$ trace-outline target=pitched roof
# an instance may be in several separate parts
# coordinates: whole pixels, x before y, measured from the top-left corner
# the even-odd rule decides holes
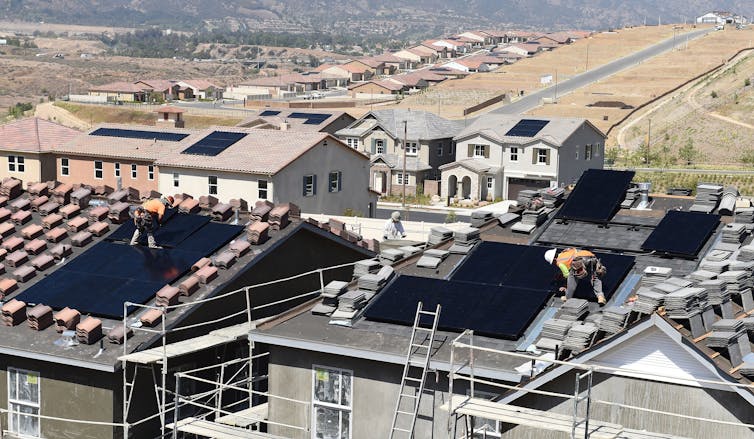
[[[369,85],[375,85],[386,89],[392,91],[398,91],[402,90],[404,86],[392,80],[393,78],[378,80],[367,81],[369,82],[351,84],[348,88],[351,90],[364,86]]]
[[[150,79],[146,80],[141,80],[136,82],[145,84],[150,87],[154,90],[159,91],[165,91],[169,89],[176,84],[176,81],[172,81],[161,79]]]
[[[351,125],[353,126],[358,125],[360,121],[367,119],[371,117],[375,118],[382,127],[393,136],[403,136],[403,125],[404,121],[408,121],[406,134],[409,140],[424,140],[450,138],[460,131],[465,122],[445,119],[427,111],[416,111],[401,109],[392,109],[390,110],[376,110],[369,113],[360,120]],[[342,130],[336,134],[342,135]]]
[[[378,60],[374,57],[363,57],[365,58],[360,58],[350,62],[355,63],[361,63],[371,68],[378,68],[383,64],[385,64],[383,62]],[[350,64],[345,64],[348,65]]]
[[[388,167],[393,168],[402,169],[403,157],[395,154],[376,154],[371,156],[370,162],[373,164],[378,161],[384,162]],[[406,165],[405,170],[412,172],[418,172],[432,169],[431,166],[423,162],[417,157],[407,155],[405,163]]]
[[[474,135],[481,135],[501,143],[527,143],[536,139],[546,141],[554,145],[560,145],[574,132],[584,124],[590,124],[586,119],[580,118],[529,116],[498,114],[487,113],[479,117],[457,135],[454,139],[462,139]],[[506,136],[506,133],[522,119],[548,120],[549,122],[533,137]]]
[[[313,110],[303,109],[286,109],[266,108],[258,114],[244,120],[236,125],[238,127],[245,127],[259,129],[279,129],[283,123],[288,123],[291,129],[299,131],[309,131],[311,132],[322,131],[332,123],[345,115],[351,120],[354,119],[342,111]],[[320,123],[316,124],[312,123],[307,123],[307,118],[294,117],[290,117],[292,113],[315,114],[324,114],[329,116]],[[259,115],[265,111],[279,111],[277,115],[264,116]]]
[[[384,63],[402,63],[406,60],[404,59],[394,55],[393,53],[382,53],[384,54],[377,55],[373,58],[378,61]]]
[[[24,119],[16,120],[6,124],[0,125],[0,150],[12,151],[45,152],[55,150],[61,145],[82,134],[78,131],[59,124],[35,117],[31,117]]]
[[[135,93],[142,92],[150,89],[151,86],[146,87],[138,85],[139,84],[128,82],[121,81],[117,82],[114,82],[98,86],[94,86],[89,88],[90,91],[101,92],[112,92]]]
[[[152,111],[158,113],[169,113],[174,114],[181,113],[185,113],[186,111],[185,109],[174,106],[168,105],[163,105]]]
[[[201,91],[206,90],[210,88],[221,88],[217,86],[217,85],[210,81],[202,79],[191,79],[187,80],[180,81],[187,84],[196,89]]]

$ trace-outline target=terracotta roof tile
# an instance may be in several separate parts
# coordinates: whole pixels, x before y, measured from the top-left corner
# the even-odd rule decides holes
[[[0,125],[0,149],[12,151],[45,152],[55,150],[62,145],[81,135],[79,131],[51,122],[35,117],[23,119]]]

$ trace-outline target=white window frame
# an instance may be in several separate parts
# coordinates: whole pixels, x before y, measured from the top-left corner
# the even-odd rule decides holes
[[[268,198],[269,182],[265,179],[261,179],[257,181],[258,191],[258,198],[263,200],[267,200]]]
[[[399,185],[403,185],[403,178],[404,174],[399,172],[400,173],[396,173],[396,183]],[[407,172],[405,175],[406,179],[406,183],[405,183],[407,186],[410,185],[410,174]]]
[[[212,175],[208,175],[208,195],[216,195],[218,194],[219,184],[219,180],[217,176]],[[213,184],[213,180],[214,178],[214,182]]]
[[[60,170],[61,176],[69,176],[70,174],[70,163],[68,158],[61,158],[60,166]]]
[[[304,175],[306,189],[305,192],[304,196],[309,197],[314,196],[316,195],[315,182],[315,178],[314,174]],[[310,180],[307,182],[305,181]]]
[[[155,172],[154,165],[148,165],[148,179],[149,181],[153,181],[155,178]]]
[[[360,145],[360,139],[358,138],[354,138],[350,137],[346,139],[346,142],[348,146],[354,149],[358,149],[358,148]]]
[[[586,144],[585,146],[585,150],[584,159],[587,160],[591,160],[593,157],[594,156],[593,149],[594,146],[591,144]]]
[[[94,164],[94,178],[99,180],[103,179],[103,162],[95,159]]]
[[[21,173],[25,172],[25,160],[24,156],[16,155],[8,155],[8,166],[9,172],[14,172]]]
[[[116,178],[121,176],[121,169],[120,164],[119,162],[115,162],[114,165],[114,175]]]
[[[137,164],[131,164],[131,179],[137,179],[138,173],[138,169]]]
[[[384,154],[386,153],[385,146],[385,140],[383,139],[375,139],[375,153],[378,154]]]
[[[317,432],[317,422],[316,411],[318,407],[327,408],[341,412],[345,412],[349,414],[348,431],[349,434],[344,438],[352,439],[353,426],[354,375],[352,370],[313,364],[312,367],[312,383],[311,387],[312,395],[311,399],[312,403],[311,423],[312,439],[318,439]],[[336,373],[341,376],[338,390],[342,396],[342,374],[350,374],[350,390],[348,393],[350,396],[350,400],[347,405],[343,404],[341,400],[339,404],[322,401],[318,401],[316,397],[316,389],[317,375],[318,371],[330,373]],[[343,432],[339,431],[341,438]]]
[[[518,160],[519,152],[519,148],[517,147],[510,147],[510,152],[509,150],[510,156],[510,161],[513,162],[517,162]]]
[[[409,156],[417,156],[418,154],[419,146],[418,142],[406,142],[406,155]]]
[[[495,180],[493,176],[487,176],[486,179],[486,187],[488,191],[495,189],[494,188],[494,182]]]
[[[475,144],[473,149],[473,157],[476,158],[485,158],[485,151],[488,146],[489,145],[481,144]]]
[[[8,407],[11,411],[14,405],[31,409],[31,414],[39,415],[41,410],[41,378],[39,372],[18,368],[8,367],[7,372]],[[16,374],[16,386],[15,393],[18,398],[19,392],[18,386],[21,377],[36,376],[37,384],[37,402],[29,401],[11,397],[11,389],[12,375]],[[22,437],[41,437],[41,418],[37,418],[36,433],[32,435],[25,434],[21,434],[14,418],[25,416],[19,412],[9,412],[8,417],[8,425],[9,431]],[[19,413],[16,417],[15,413]]]
[[[179,187],[180,185],[180,174],[177,172],[173,172],[172,176],[173,182],[173,187]]]
[[[328,173],[328,192],[332,193],[336,193],[341,191],[342,173],[341,171],[332,171]],[[333,181],[333,176],[335,178]]]
[[[547,149],[543,148],[537,148],[537,164],[540,165],[546,165],[547,163]]]

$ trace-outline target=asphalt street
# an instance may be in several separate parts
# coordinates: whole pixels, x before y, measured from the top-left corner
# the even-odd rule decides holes
[[[668,39],[654,45],[573,77],[550,87],[530,94],[514,102],[489,112],[503,114],[520,114],[540,106],[543,98],[555,98],[557,89],[557,97],[568,93],[610,76],[620,71],[640,63],[669,50],[687,38],[695,39],[715,30],[710,28],[697,30]]]

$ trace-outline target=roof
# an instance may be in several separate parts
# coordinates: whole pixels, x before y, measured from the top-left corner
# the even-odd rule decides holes
[[[220,88],[215,84],[209,80],[199,79],[190,79],[186,80],[180,81],[200,91],[206,90],[212,88]]]
[[[0,125],[0,149],[8,151],[39,152],[45,152],[56,150],[62,145],[81,135],[79,131],[64,126],[59,124],[35,117],[31,117],[14,121]]]
[[[406,61],[404,59],[394,55],[395,54],[387,52],[382,54],[374,56],[373,58],[378,61],[382,63],[402,63]]]
[[[481,135],[499,143],[526,143],[536,140],[542,140],[557,146],[561,145],[577,130],[586,123],[599,133],[585,118],[571,118],[507,115],[491,113],[487,113],[478,118],[455,136],[456,140],[463,139],[475,135]],[[522,137],[506,136],[506,133],[522,119],[546,120],[550,122],[533,137]]]
[[[351,116],[342,111],[337,111],[301,109],[265,108],[258,114],[250,117],[242,121],[235,126],[260,129],[280,129],[281,124],[287,123],[290,129],[298,131],[310,131],[314,132],[326,130],[330,125],[343,117],[353,120]],[[319,114],[330,115],[319,124],[305,123],[308,119],[290,117],[292,113],[309,114]],[[261,116],[264,111],[279,112],[277,115]]]
[[[277,87],[286,86],[297,83],[316,83],[321,80],[320,76],[317,74],[304,75],[299,73],[292,73],[278,76],[266,77],[259,77],[244,81],[241,85],[265,86],[268,87]],[[342,66],[334,66],[338,68]]]
[[[380,126],[393,136],[402,138],[404,121],[408,121],[406,137],[411,140],[425,140],[451,138],[462,128],[464,122],[445,119],[431,112],[425,111],[416,111],[401,109],[393,109],[391,110],[378,110],[372,111],[343,130],[338,131],[336,135],[354,135],[350,130],[360,126],[362,121],[372,118],[376,119]]]
[[[365,57],[363,58],[359,58],[353,61],[350,62],[353,63],[360,63],[365,65],[371,68],[377,68],[384,64],[382,61],[376,59],[376,57]],[[347,63],[346,66],[350,65],[350,63]]]
[[[371,156],[370,161],[372,165],[379,161],[384,162],[388,167],[398,169],[403,169],[403,157],[395,154],[375,154]],[[418,157],[412,156],[406,156],[406,171],[419,172],[432,169],[431,166],[421,161]]]
[[[442,165],[438,168],[441,170],[451,169],[458,166],[464,167],[474,172],[479,173],[489,173],[494,174],[498,172],[500,168],[495,166],[491,165],[488,160],[473,158],[465,159],[456,161]]]
[[[146,80],[140,80],[136,83],[142,83],[150,87],[154,90],[160,91],[164,91],[169,90],[172,86],[176,84],[176,81],[165,80],[161,79],[150,79]]]
[[[163,105],[154,110],[153,111],[153,112],[160,113],[169,113],[171,114],[184,113],[187,111],[184,109],[179,107],[168,105]]]
[[[349,85],[348,89],[351,90],[358,89],[358,88],[371,85],[381,87],[388,90],[393,91],[401,91],[404,87],[403,85],[389,79],[383,79],[381,80],[373,80],[361,83],[356,83]]]
[[[90,91],[99,92],[110,92],[133,93],[138,93],[146,91],[151,89],[151,86],[142,86],[135,83],[119,81],[98,86],[94,86],[89,88]]]

